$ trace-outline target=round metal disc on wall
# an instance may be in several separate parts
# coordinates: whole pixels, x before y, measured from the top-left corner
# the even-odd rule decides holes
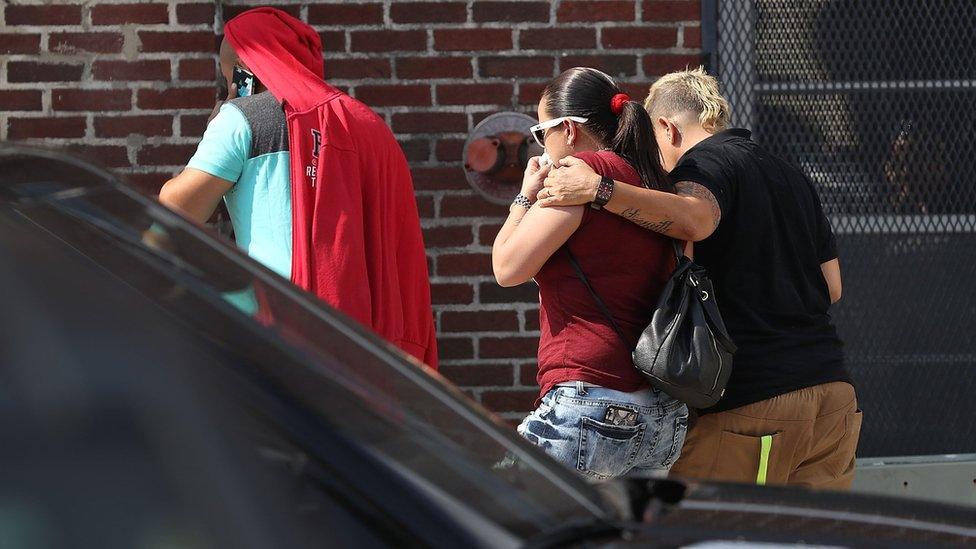
[[[489,202],[502,205],[510,204],[513,198],[520,190],[526,159],[543,154],[543,150],[534,141],[530,135],[529,128],[538,123],[535,119],[525,114],[513,112],[495,113],[486,118],[473,129],[466,140],[463,152],[463,165],[468,184]]]

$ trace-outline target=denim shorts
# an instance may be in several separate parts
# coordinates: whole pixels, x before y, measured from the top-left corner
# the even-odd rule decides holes
[[[518,433],[560,462],[586,476],[602,479],[624,476],[647,477],[663,477],[678,458],[687,432],[688,410],[685,404],[655,389],[645,389],[630,393],[579,384],[575,386],[556,386],[544,396],[539,407],[528,415],[518,427]],[[607,412],[625,416],[625,421],[612,421]]]

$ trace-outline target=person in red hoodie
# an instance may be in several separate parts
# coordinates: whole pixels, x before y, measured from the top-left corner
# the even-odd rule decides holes
[[[183,172],[164,184],[159,201],[201,223],[209,219],[221,199],[226,202],[239,246],[265,265],[366,326],[430,367],[437,368],[437,353],[426,258],[409,167],[399,145],[385,122],[365,105],[326,83],[320,37],[311,27],[275,8],[257,8],[241,14],[227,23],[219,61],[233,98],[216,109],[197,151]],[[235,68],[246,70],[256,78],[255,94],[239,98],[232,78]]]

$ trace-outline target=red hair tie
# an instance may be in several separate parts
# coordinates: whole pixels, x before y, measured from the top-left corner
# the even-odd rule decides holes
[[[631,99],[628,95],[624,93],[618,93],[612,97],[610,104],[612,112],[616,115],[620,115],[623,111],[624,105]]]

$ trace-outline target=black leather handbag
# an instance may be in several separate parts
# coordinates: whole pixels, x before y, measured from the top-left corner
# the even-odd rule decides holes
[[[723,395],[731,372],[733,355],[737,349],[728,334],[716,303],[712,284],[705,269],[686,257],[677,243],[673,242],[677,262],[677,266],[663,290],[649,326],[643,331],[632,354],[634,366],[650,381],[651,385],[694,408],[702,409],[716,404]],[[586,287],[625,345],[630,345],[606,306],[593,289],[573,255],[567,247],[566,251],[577,275]]]

